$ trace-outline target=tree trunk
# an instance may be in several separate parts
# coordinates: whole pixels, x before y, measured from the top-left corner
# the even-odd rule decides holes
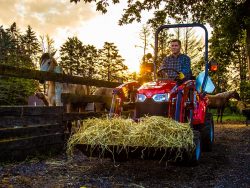
[[[250,80],[250,27],[249,25],[246,29],[247,36],[246,37],[246,44],[247,56],[247,60],[248,64],[247,62],[248,66],[248,80]]]
[[[248,19],[248,23],[246,23],[246,45],[247,57],[248,73],[248,80],[250,80],[250,26],[249,21]],[[245,9],[244,13],[248,18],[249,19],[250,5],[250,1],[248,0],[246,0],[244,4]]]

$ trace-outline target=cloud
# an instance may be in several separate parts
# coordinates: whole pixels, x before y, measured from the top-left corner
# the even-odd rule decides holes
[[[17,27],[23,29],[30,25],[35,32],[39,32],[40,35],[47,34],[55,34],[57,29],[62,28],[74,28],[91,19],[98,14],[92,9],[91,4],[87,4],[81,3],[76,4],[72,3],[68,0],[32,0],[10,0],[0,0],[1,4],[0,11],[0,23],[5,27],[9,27],[13,22],[17,22]]]

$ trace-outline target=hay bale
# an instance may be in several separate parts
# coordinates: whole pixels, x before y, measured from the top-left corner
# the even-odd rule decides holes
[[[69,154],[72,153],[74,147],[79,144],[88,145],[91,147],[100,146],[105,150],[110,146],[119,146],[123,148],[140,146],[144,147],[167,148],[165,149],[174,148],[179,148],[188,150],[194,146],[193,139],[193,131],[187,123],[181,123],[177,122],[172,119],[161,117],[159,116],[143,117],[139,122],[135,122],[131,119],[126,119],[118,117],[110,119],[108,118],[98,118],[88,119],[84,121],[81,128],[74,134],[70,138],[67,145],[67,150]]]

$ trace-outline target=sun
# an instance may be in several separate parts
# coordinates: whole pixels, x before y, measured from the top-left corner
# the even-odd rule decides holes
[[[139,73],[140,67],[139,65],[135,64],[130,64],[132,65],[128,65],[128,68],[129,72],[134,73],[134,72]]]
[[[136,51],[136,49],[134,50],[124,52],[122,51],[120,52],[122,56],[122,58],[123,56],[125,60],[124,63],[127,67],[128,65],[128,71],[132,73],[134,72],[138,73],[140,69],[140,60],[142,56],[142,53],[140,51]]]

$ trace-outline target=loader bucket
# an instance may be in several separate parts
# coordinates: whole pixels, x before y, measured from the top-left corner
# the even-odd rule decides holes
[[[134,147],[127,147],[125,148],[121,146],[111,145],[104,149],[103,148],[102,146],[95,146],[80,144],[76,145],[76,148],[81,151],[84,155],[88,157],[105,158],[110,158],[112,161],[117,162],[122,162],[134,159],[152,160],[156,160],[160,162],[170,161],[179,162],[184,162],[188,164],[196,164],[199,162],[201,153],[200,142],[199,142],[196,148],[190,148],[189,150],[182,148],[168,148],[146,147],[140,146]]]
[[[80,128],[78,132],[71,136],[68,142],[68,153],[74,148],[80,149],[83,153],[85,155],[89,157],[110,158],[114,161],[125,161],[131,159],[147,159],[163,161],[172,160],[191,159],[194,161],[198,161],[200,157],[200,151],[199,132],[193,131],[188,124],[180,123],[168,118],[157,116],[148,117],[142,118],[138,123],[134,122],[130,119],[115,118],[109,119],[110,118],[102,119],[90,119],[85,121],[82,128]]]

